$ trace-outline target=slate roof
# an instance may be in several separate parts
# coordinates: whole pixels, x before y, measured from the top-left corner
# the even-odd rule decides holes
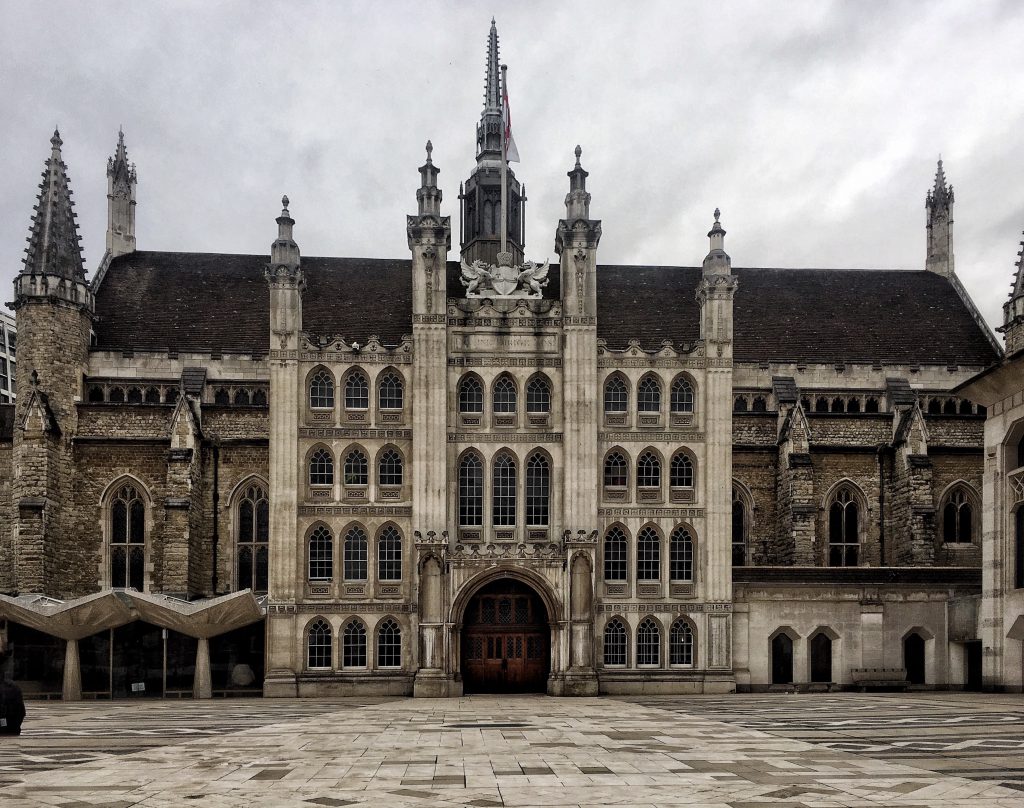
[[[926,271],[736,268],[739,286],[735,301],[735,358],[739,361],[874,362],[989,365],[999,357],[948,280]],[[167,350],[265,354],[269,347],[269,293],[263,274],[267,255],[200,254],[138,251],[112,260],[97,296],[97,348],[103,350]],[[307,286],[302,303],[305,330],[362,342],[374,334],[386,345],[396,345],[411,329],[410,259],[301,258]],[[702,271],[697,267],[600,265],[598,269],[598,334],[612,349],[625,349],[630,339],[639,339],[646,350],[659,349],[664,339],[677,345],[699,339],[699,311],[694,295]],[[448,261],[448,289],[461,290],[458,261]],[[557,298],[560,292],[556,265],[544,297]]]

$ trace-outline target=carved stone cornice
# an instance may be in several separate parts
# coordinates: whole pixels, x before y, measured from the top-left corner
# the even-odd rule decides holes
[[[446,251],[451,249],[451,234],[450,217],[446,216],[439,217],[431,214],[425,215],[407,215],[407,237],[410,250],[428,245],[437,246],[444,245]]]
[[[556,231],[555,252],[560,255],[566,249],[573,249],[580,248],[597,249],[602,233],[601,220],[579,219],[572,220],[560,219]]]
[[[709,299],[731,299],[734,295],[738,285],[738,278],[734,275],[705,274],[698,284],[695,297],[698,303],[702,305]]]

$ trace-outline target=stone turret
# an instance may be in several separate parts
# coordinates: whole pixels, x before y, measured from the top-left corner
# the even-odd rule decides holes
[[[934,185],[926,197],[927,223],[927,245],[926,270],[948,277],[954,274],[954,260],[952,230],[953,220],[952,215],[954,199],[953,187],[947,184],[941,157],[938,162]]]
[[[136,187],[137,181],[135,165],[129,163],[124,140],[124,133],[119,129],[118,142],[114,155],[108,159],[107,170],[108,189],[107,193],[108,207],[108,220],[106,238],[106,254],[111,258],[136,251],[135,230]]]
[[[1009,300],[1004,304],[1004,323],[1000,330],[1004,333],[1007,354],[1011,354],[1024,349],[1024,241],[1022,241],[1017,263],[1014,281]]]
[[[62,573],[64,564],[75,564],[75,555],[62,551],[61,542],[72,534],[70,509],[73,480],[71,443],[77,433],[78,408],[90,341],[94,302],[86,277],[66,166],[62,159],[60,134],[55,130],[34,211],[23,269],[14,282],[18,336],[17,389],[27,392],[18,398],[14,444],[14,467],[17,471],[12,488],[18,524],[15,531],[18,590],[25,592],[38,592],[60,596],[56,582],[74,578]]]
[[[502,102],[501,71],[496,24],[492,18],[488,40],[483,111],[476,130],[476,166],[464,184],[460,197],[461,207],[461,249],[463,258],[468,262],[481,259],[490,264],[497,264],[497,254],[500,248],[501,218],[501,172]],[[511,264],[516,267],[523,261],[524,249],[525,191],[509,168],[507,172],[508,189],[506,214],[508,237],[507,246],[511,256]]]

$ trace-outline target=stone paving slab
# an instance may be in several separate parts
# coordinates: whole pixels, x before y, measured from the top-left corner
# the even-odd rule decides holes
[[[232,727],[240,710],[260,711],[264,720],[279,710],[282,721],[220,732],[132,752],[44,770],[1,770],[0,803],[4,808],[105,806],[116,808],[197,805],[266,808],[461,806],[528,808],[532,806],[699,806],[721,808],[820,808],[872,806],[982,808],[1024,805],[1023,792],[981,779],[971,779],[750,728],[698,707],[700,699],[678,698],[654,705],[613,699],[562,699],[482,696],[461,699],[358,702],[273,701],[188,705],[181,723],[203,725]],[[75,732],[75,721],[53,714],[29,726],[21,738],[3,740],[4,751],[35,743],[60,729]],[[125,730],[157,729],[147,705],[133,705],[138,721],[129,710],[119,712]],[[111,705],[84,705],[82,719],[90,707],[113,728],[118,722],[107,713]],[[161,714],[171,729],[176,724],[172,710]],[[86,731],[78,741],[87,746],[91,737]],[[84,730],[104,721],[85,721]]]

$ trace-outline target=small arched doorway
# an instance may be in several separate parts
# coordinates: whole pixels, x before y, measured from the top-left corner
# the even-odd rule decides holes
[[[793,680],[793,640],[785,632],[780,632],[771,640],[771,652],[772,684],[791,684]]]
[[[810,657],[811,683],[832,683],[832,639],[825,632],[820,632],[813,637],[810,643]]]
[[[543,601],[536,591],[523,582],[508,578],[501,578],[482,587],[469,601],[464,612],[461,642],[462,675],[465,693],[545,692],[550,667],[550,636],[549,617]]]
[[[923,685],[926,681],[925,650],[925,639],[919,634],[915,632],[908,635],[904,640],[904,665],[907,671],[907,679],[910,684]]]

